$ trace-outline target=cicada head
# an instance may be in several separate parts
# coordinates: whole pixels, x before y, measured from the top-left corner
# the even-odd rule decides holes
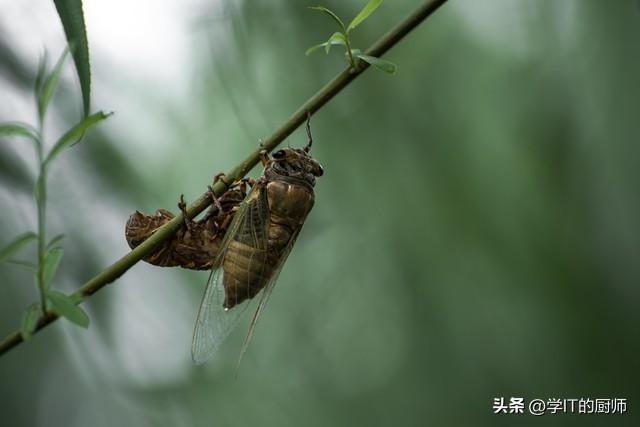
[[[280,177],[288,177],[304,181],[313,187],[315,184],[315,178],[323,175],[323,169],[319,162],[309,155],[307,149],[289,148],[285,148],[277,151],[272,154],[272,158],[266,168],[265,175],[270,176],[273,178]]]

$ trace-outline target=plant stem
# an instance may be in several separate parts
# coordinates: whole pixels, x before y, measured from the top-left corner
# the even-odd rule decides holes
[[[38,260],[37,281],[40,298],[41,309],[43,314],[47,312],[46,301],[44,277],[44,268],[46,241],[46,168],[44,161],[43,121],[45,119],[39,115],[38,124],[38,133],[39,137],[37,145],[37,152],[39,169],[39,173],[36,182],[36,187],[35,196],[37,207],[38,229]]]
[[[362,60],[356,69],[349,67],[335,77],[302,105],[299,109],[290,116],[285,123],[244,160],[226,174],[226,179],[231,182],[241,179],[247,173],[259,162],[260,152],[263,148],[270,152],[295,130],[306,121],[307,112],[313,114],[323,106],[370,66]],[[72,297],[78,305],[100,289],[116,280],[134,265],[154,250],[154,248],[172,236],[183,224],[183,215],[179,213],[176,217],[161,227],[146,240],[134,249],[85,283]],[[407,34],[444,4],[448,0],[426,0],[414,11],[375,43],[366,51],[366,55],[379,57],[400,41]],[[192,218],[200,213],[211,204],[211,195],[203,194],[191,205],[187,208],[187,215]],[[23,341],[20,331],[16,331],[5,338],[0,344],[0,356],[15,347]],[[58,316],[51,311],[47,311],[38,320],[34,333],[56,320]],[[218,181],[213,187],[215,194],[219,197],[227,188],[222,181]]]
[[[343,33],[345,37],[345,46],[348,54],[350,65],[350,66],[354,71],[357,67],[352,54],[348,31],[347,33],[346,31]]]

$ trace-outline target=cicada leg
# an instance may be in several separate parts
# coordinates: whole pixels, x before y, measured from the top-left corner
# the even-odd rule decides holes
[[[313,140],[311,132],[310,122],[311,118],[311,114],[309,110],[307,110],[306,130],[308,138],[308,142],[306,146],[303,149],[305,153],[309,153],[310,150],[313,142]]]
[[[255,187],[256,181],[254,178],[246,177],[242,179],[238,185],[239,185],[242,192],[246,194],[247,192],[247,185],[251,188]]]
[[[218,222],[219,217],[224,216],[224,211],[219,199],[215,194],[213,190],[212,185],[209,185],[206,195],[212,199],[212,205],[203,218],[202,221],[205,222],[213,218],[217,225],[219,225]],[[214,176],[213,185],[214,185],[219,181],[223,182],[227,188],[227,191],[233,188],[235,186],[229,184],[225,179],[226,175],[222,171]]]
[[[267,152],[265,149],[261,149],[259,153],[262,165],[266,167],[269,161],[269,157]]]
[[[180,198],[178,203],[178,207],[181,212],[182,211],[184,224],[188,231],[192,232],[194,222],[189,216],[186,209],[186,203],[184,199],[184,195],[182,194],[181,193]]]
[[[220,196],[216,196],[213,190],[212,186],[208,186],[208,190],[207,194],[211,199],[213,203],[203,218],[197,223],[213,223],[222,236],[232,220],[233,215],[237,211],[239,204],[243,201],[247,194],[247,186],[253,187],[257,181],[251,178],[244,178],[240,181],[230,182],[225,181],[226,176],[223,172],[215,175],[213,184],[215,185],[218,181],[222,181],[227,187],[226,191]]]
[[[222,206],[219,200],[216,196],[212,186],[208,186],[208,188],[207,195],[212,199],[212,203],[215,208],[217,208],[217,209],[220,214],[224,211],[223,210]]]
[[[223,172],[217,173],[214,177],[213,183],[214,185],[219,181],[223,182],[227,187],[231,187],[231,183],[228,183],[225,178],[226,178],[226,174]]]

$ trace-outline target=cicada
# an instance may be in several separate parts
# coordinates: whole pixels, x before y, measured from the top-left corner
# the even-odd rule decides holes
[[[281,270],[315,201],[314,189],[316,178],[323,175],[323,168],[310,154],[312,137],[307,119],[308,143],[302,148],[287,148],[276,151],[270,158],[264,150],[260,153],[264,171],[257,181],[249,180],[234,184],[217,200],[210,190],[214,202],[210,210],[203,219],[197,222],[185,219],[185,224],[172,239],[154,250],[144,261],[161,266],[178,266],[199,270],[212,269],[198,313],[194,331],[191,351],[194,362],[200,364],[212,356],[246,310],[250,301],[257,297],[258,302],[240,353],[239,362],[249,343],[258,319],[263,311]],[[127,240],[132,248],[138,245],[159,227],[174,217],[170,212],[160,208],[153,216],[137,212],[130,217],[126,229]],[[246,182],[253,186],[247,195]],[[184,211],[184,203],[181,198],[180,209]]]
[[[304,148],[285,148],[274,152],[271,159],[262,151],[263,172],[244,201],[239,206],[221,244],[221,250],[213,264],[219,267],[210,275],[197,317],[192,344],[192,358],[198,364],[202,363],[215,353],[248,305],[248,301],[259,295],[258,303],[250,323],[249,329],[241,349],[239,360],[245,352],[259,317],[263,311],[281,270],[301,230],[307,216],[313,207],[315,198],[314,189],[316,178],[323,175],[323,168],[309,153],[313,142],[307,121],[308,143]]]

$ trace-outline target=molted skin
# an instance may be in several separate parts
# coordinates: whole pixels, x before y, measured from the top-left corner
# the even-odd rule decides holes
[[[144,261],[154,265],[165,267],[173,267],[178,266],[189,269],[198,270],[207,270],[215,267],[214,263],[220,250],[224,234],[238,206],[247,195],[241,188],[234,188],[224,193],[219,200],[222,210],[221,212],[215,204],[200,221],[191,222],[190,228],[184,225],[177,231],[173,237],[159,246],[155,250],[145,257]],[[128,244],[133,249],[154,233],[156,229],[173,219],[175,215],[164,209],[158,209],[154,215],[147,215],[138,211],[131,215],[125,227],[125,233]]]

